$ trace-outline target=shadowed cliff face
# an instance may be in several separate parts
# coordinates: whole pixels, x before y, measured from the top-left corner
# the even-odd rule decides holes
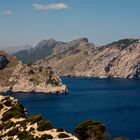
[[[43,67],[36,65],[28,65],[24,64],[20,61],[19,61],[14,57],[9,55],[4,52],[0,51],[1,55],[6,55],[7,59],[9,60],[9,64],[8,65],[5,69],[1,71],[0,76],[0,92],[6,92],[10,91],[15,92],[29,92],[48,93],[66,93],[67,91],[66,86],[62,84],[61,80],[53,70],[49,67]]]

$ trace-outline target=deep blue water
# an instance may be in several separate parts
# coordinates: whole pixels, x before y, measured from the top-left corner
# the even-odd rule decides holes
[[[74,127],[83,121],[89,119],[98,120],[102,122],[107,126],[108,130],[112,137],[119,136],[128,137],[132,139],[140,138],[140,80],[136,80],[116,79],[117,80],[109,79],[104,79],[82,78],[63,78],[63,82],[68,86],[69,91],[69,95],[65,96],[53,96],[42,94],[9,94],[20,100],[19,101],[27,108],[29,115],[38,114],[42,114],[47,119],[52,122],[55,127],[62,127],[68,131],[73,132]]]

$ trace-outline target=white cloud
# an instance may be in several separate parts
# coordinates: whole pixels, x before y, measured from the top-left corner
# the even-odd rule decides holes
[[[5,15],[9,15],[13,14],[13,11],[9,10],[5,11],[2,13]]]
[[[35,3],[32,5],[35,10],[61,10],[66,9],[69,7],[64,3],[56,3],[42,4]]]

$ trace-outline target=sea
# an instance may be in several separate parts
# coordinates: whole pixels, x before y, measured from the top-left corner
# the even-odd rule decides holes
[[[106,125],[107,130],[109,133],[112,140],[115,137],[120,137],[129,138],[133,140],[140,138],[140,80],[130,79],[108,79],[86,78],[74,78],[66,77],[62,79],[63,83],[67,85],[69,93],[68,95],[60,95],[58,96],[42,94],[28,93],[9,93],[9,95],[13,96],[19,100],[19,102],[25,106],[29,115],[42,114],[44,118],[48,120],[52,123],[54,127],[60,128],[64,128],[68,132],[74,133],[74,128],[80,123],[86,120],[90,120],[99,121]]]

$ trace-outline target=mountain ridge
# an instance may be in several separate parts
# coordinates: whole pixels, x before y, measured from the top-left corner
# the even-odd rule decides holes
[[[139,68],[140,58],[140,39],[136,39],[130,38],[122,39],[118,41],[115,41],[109,44],[97,47],[95,44],[88,42],[88,38],[81,38],[73,41],[67,42],[56,43],[55,46],[53,45],[50,52],[47,56],[40,60],[33,61],[35,65],[39,65],[43,67],[46,66],[50,66],[54,68],[60,76],[75,76],[89,77],[110,78],[139,78],[140,76]],[[42,48],[45,47],[43,44]]]

